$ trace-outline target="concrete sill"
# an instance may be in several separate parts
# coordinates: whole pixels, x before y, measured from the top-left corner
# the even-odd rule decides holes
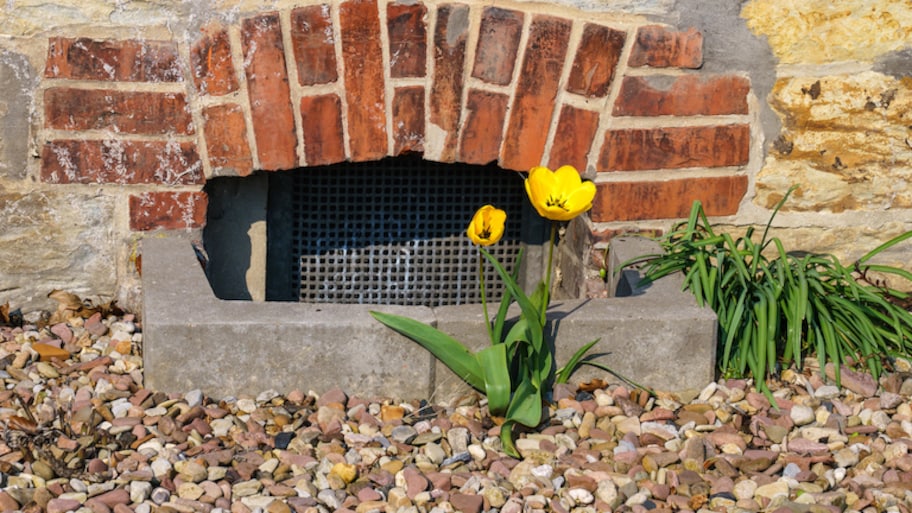
[[[143,240],[143,311],[145,387],[166,392],[183,392],[198,388],[212,397],[253,396],[270,389],[282,393],[295,389],[322,391],[338,386],[353,396],[410,399],[428,398],[445,402],[468,392],[468,387],[416,343],[383,326],[368,314],[373,309],[408,316],[431,324],[475,349],[487,344],[480,305],[466,305],[434,308],[420,307],[233,301],[216,298],[188,240],[167,236]],[[638,273],[626,270],[611,286],[611,291],[626,291],[628,296],[553,302],[548,314],[559,366],[581,345],[600,337],[594,349],[602,362],[629,379],[657,389],[671,391],[701,388],[714,379],[717,322],[712,310],[697,307],[691,294],[680,292],[680,281],[669,277],[644,289],[637,289]],[[647,240],[623,238],[612,242],[612,264],[656,249]],[[611,374],[586,365],[574,375],[573,382],[585,382],[595,378],[617,381]]]

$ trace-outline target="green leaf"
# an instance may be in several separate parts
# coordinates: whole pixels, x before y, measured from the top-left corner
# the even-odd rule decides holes
[[[506,412],[510,402],[511,392],[511,384],[505,344],[498,344],[482,349],[476,353],[478,361],[484,375],[485,387],[485,392],[488,399],[488,406],[492,415],[503,416]]]
[[[538,320],[540,316],[539,312],[528,296],[523,292],[517,283],[507,272],[503,266],[487,251],[483,248],[479,248],[481,252],[489,262],[493,265],[503,281],[505,286],[520,307],[522,313],[527,319]],[[532,339],[530,341],[536,347],[541,347],[543,342],[543,327],[536,329],[529,328],[529,333]]]
[[[528,378],[524,378],[519,384],[514,394],[506,415],[506,420],[516,422],[527,427],[534,428],[541,422],[543,399],[541,393],[541,389],[535,387]]]
[[[567,383],[572,374],[577,370],[583,359],[589,351],[601,339],[597,338],[578,349],[571,357],[564,366],[558,370],[555,379],[556,383]]]
[[[420,344],[451,369],[458,376],[475,389],[484,392],[485,388],[485,382],[482,370],[475,356],[461,343],[450,336],[428,325],[406,317],[371,310],[370,314],[381,323]]]

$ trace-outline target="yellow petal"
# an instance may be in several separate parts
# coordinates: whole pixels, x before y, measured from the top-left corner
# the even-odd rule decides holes
[[[505,211],[496,208],[491,205],[486,205],[478,209],[470,222],[466,232],[471,241],[476,244],[482,246],[489,246],[499,241],[504,235],[506,215]]]
[[[567,221],[590,209],[595,193],[595,185],[590,181],[583,182],[578,172],[573,166],[565,165],[555,171],[539,166],[532,168],[525,183],[526,191],[533,206],[542,217],[557,221]]]

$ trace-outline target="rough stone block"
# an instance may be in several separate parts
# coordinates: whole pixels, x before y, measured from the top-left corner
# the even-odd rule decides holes
[[[0,176],[19,180],[27,176],[28,148],[30,137],[30,109],[32,89],[35,85],[35,73],[25,56],[0,49],[0,91],[4,92],[0,100]]]

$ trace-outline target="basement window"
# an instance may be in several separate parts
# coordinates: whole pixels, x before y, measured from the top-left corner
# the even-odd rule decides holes
[[[318,303],[436,306],[481,303],[478,274],[479,252],[464,233],[476,209],[488,203],[507,211],[506,231],[501,241],[487,249],[512,273],[518,253],[526,246],[519,282],[525,289],[525,274],[540,275],[541,248],[548,228],[527,202],[521,174],[491,166],[477,166],[426,161],[415,155],[360,163],[346,163],[281,172],[257,173],[254,177],[211,180],[207,187],[210,197],[210,213],[204,239],[210,259],[210,281],[217,296],[226,299],[249,299],[257,294],[237,289],[237,284],[252,273],[239,269],[220,269],[216,249],[223,253],[231,247],[214,236],[222,231],[242,234],[249,223],[245,217],[239,224],[232,206],[257,204],[245,198],[247,189],[258,190],[265,183],[265,300]],[[504,293],[503,282],[490,264],[484,263],[486,300],[498,301]],[[257,179],[261,186],[243,187],[238,181]],[[216,277],[232,275],[236,277],[228,284]]]

